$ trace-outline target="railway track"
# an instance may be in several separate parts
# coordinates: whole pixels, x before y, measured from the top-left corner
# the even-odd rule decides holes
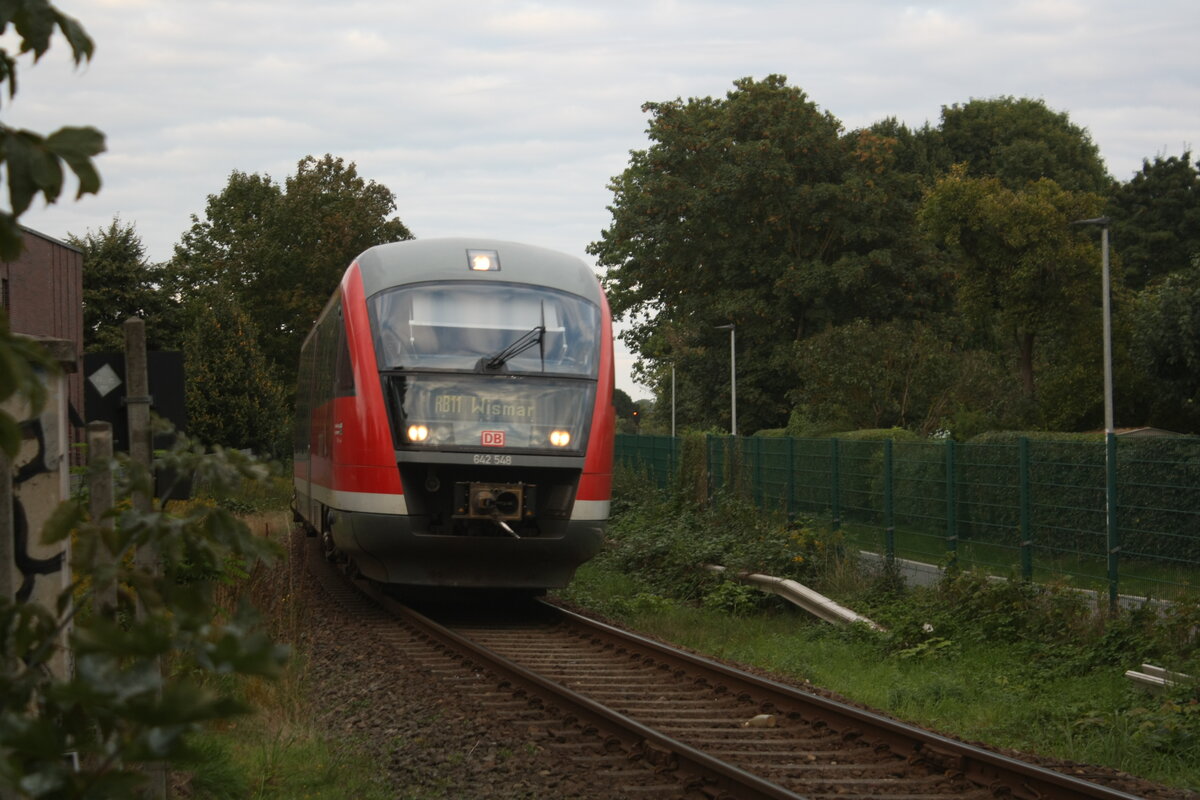
[[[363,582],[352,585],[311,553],[308,561],[328,591],[357,614],[374,617],[393,639],[404,640],[406,652],[461,691],[469,691],[483,712],[524,727],[562,757],[595,771],[598,797],[843,799],[852,798],[988,798],[1133,800],[1134,796],[978,748],[780,683],[755,676],[546,604],[495,613],[439,612],[437,621],[393,600]]]

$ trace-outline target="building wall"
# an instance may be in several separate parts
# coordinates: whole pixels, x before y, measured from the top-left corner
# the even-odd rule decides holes
[[[19,333],[67,340],[75,343],[75,353],[81,356],[83,349],[82,281],[83,255],[79,249],[33,230],[25,228],[25,249],[17,260],[10,263],[0,262],[0,300],[8,314],[12,331]],[[82,416],[83,411],[83,376],[78,365],[68,376],[70,405]]]

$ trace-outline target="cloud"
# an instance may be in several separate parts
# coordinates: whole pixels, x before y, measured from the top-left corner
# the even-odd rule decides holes
[[[73,0],[70,10],[96,40],[96,57],[83,69],[74,69],[61,39],[36,67],[22,59],[20,93],[4,110],[6,124],[47,131],[64,124],[95,124],[109,135],[109,152],[99,160],[104,184],[100,196],[31,212],[25,222],[55,237],[105,226],[115,212],[136,225],[154,259],[164,259],[208,194],[220,191],[233,169],[285,178],[304,155],[331,153],[358,162],[360,173],[395,192],[400,216],[420,236],[473,232],[532,241],[579,255],[609,222],[607,182],[626,167],[629,150],[646,147],[644,102],[725,95],[735,79],[781,73],[851,129],[893,116],[913,126],[938,120],[941,106],[999,94],[1038,97],[1089,129],[1115,175],[1128,178],[1146,156],[1176,153],[1200,139],[1199,22],[1191,0],[1147,0],[1134,6],[1115,0],[1020,0],[1010,3],[895,2],[872,0],[804,4],[778,0],[741,4],[705,0],[616,0],[601,4],[579,0],[412,0],[404,3],[364,0],[333,4],[302,0]]]

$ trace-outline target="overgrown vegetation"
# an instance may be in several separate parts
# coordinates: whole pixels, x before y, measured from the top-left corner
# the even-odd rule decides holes
[[[259,628],[254,612],[245,604],[214,614],[212,599],[216,589],[272,557],[276,549],[224,509],[201,502],[168,514],[160,508],[141,510],[124,499],[95,519],[88,515],[86,502],[78,496],[62,503],[42,529],[43,540],[52,543],[73,537],[72,581],[52,608],[0,598],[0,792],[20,797],[58,798],[135,796],[145,782],[148,761],[169,764],[183,752],[185,737],[203,724],[244,713],[247,706],[210,676],[277,675],[288,653]],[[207,486],[224,487],[265,477],[262,468],[235,453],[206,453],[179,437],[175,449],[161,457],[177,474],[197,474]],[[116,498],[151,494],[151,475],[140,465],[120,459]],[[65,633],[75,663],[66,675],[50,666]]]
[[[369,800],[390,796],[366,748],[354,741],[334,740],[316,723],[310,702],[308,663],[304,650],[297,650],[277,679],[269,680],[253,677],[214,679],[252,711],[241,717],[207,727],[188,738],[175,783],[183,793],[200,800],[287,800],[298,797],[320,800],[354,797]],[[297,572],[286,549],[280,564],[255,568],[245,579],[225,586],[215,599],[216,607],[230,611],[246,601],[258,609],[274,639],[298,645],[311,616],[293,580]],[[234,509],[257,535],[285,546],[291,523],[287,505],[290,493],[287,481],[277,478],[203,500]]]
[[[636,473],[618,471],[609,549],[581,570],[564,597],[626,622],[635,628],[714,655],[766,668],[829,689],[907,720],[971,740],[1116,768],[1181,787],[1200,789],[1200,684],[1181,685],[1162,695],[1147,694],[1123,678],[1124,671],[1145,662],[1200,676],[1200,603],[1195,600],[1098,615],[1084,595],[1063,586],[992,580],[979,573],[950,571],[937,587],[908,588],[895,572],[864,573],[855,565],[852,553],[814,528],[763,516],[741,497],[720,495],[710,501],[685,480],[662,492]],[[729,566],[796,578],[883,625],[886,631],[834,626],[811,619],[777,599],[704,572],[699,565],[716,560]]]

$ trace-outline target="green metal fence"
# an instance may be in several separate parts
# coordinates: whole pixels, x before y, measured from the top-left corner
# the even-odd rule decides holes
[[[710,491],[737,490],[764,508],[811,520],[841,532],[848,544],[885,555],[937,564],[952,563],[1043,582],[1057,580],[1107,593],[1111,604],[1122,594],[1172,598],[1200,591],[1200,438],[1119,438],[1110,434],[1104,442],[1025,439],[996,443],[708,436],[704,447]],[[679,470],[682,439],[665,436],[617,436],[616,462],[644,471],[665,488]]]

